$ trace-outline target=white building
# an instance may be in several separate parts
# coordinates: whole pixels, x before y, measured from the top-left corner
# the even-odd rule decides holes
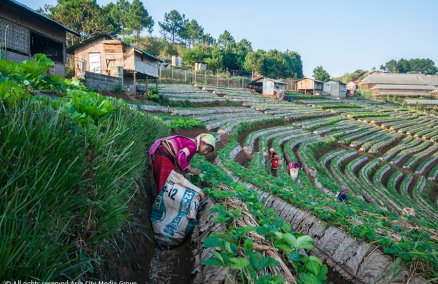
[[[344,84],[344,83],[332,80],[325,82],[324,83],[323,90],[323,94],[335,97],[341,98],[345,98],[347,93],[346,84]]]

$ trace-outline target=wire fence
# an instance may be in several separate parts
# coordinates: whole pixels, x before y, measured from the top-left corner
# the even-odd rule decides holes
[[[159,73],[159,83],[184,84],[197,83],[201,84],[210,85],[214,85],[220,87],[227,87],[246,88],[250,82],[254,79],[250,76],[232,76],[228,74],[213,74],[210,70],[196,71],[183,69],[171,66],[167,68],[160,68]],[[297,92],[297,79],[290,78],[285,80],[285,90],[290,91]]]
[[[186,70],[178,68],[170,67],[168,68],[160,68],[159,73],[159,82],[162,83],[196,83],[208,85],[212,85],[224,87],[228,87],[245,88],[252,80],[250,76],[230,76],[227,74],[214,74],[210,71],[207,70],[199,71]]]

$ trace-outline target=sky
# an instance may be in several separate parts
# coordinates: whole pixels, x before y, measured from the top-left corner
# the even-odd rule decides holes
[[[359,69],[369,70],[373,67],[377,68],[391,59],[430,58],[438,65],[438,0],[432,0],[318,0],[297,1],[293,0],[273,0],[269,1],[253,0],[221,0],[217,1],[195,0],[142,0],[146,9],[155,21],[153,35],[160,36],[158,21],[162,21],[165,13],[175,9],[190,19],[194,19],[209,33],[216,38],[225,30],[229,31],[237,41],[245,38],[251,42],[253,49],[276,49],[281,51],[290,50],[296,51],[302,56],[304,75],[312,76],[313,68],[320,65],[332,76],[338,76]],[[17,0],[30,7],[36,9],[47,4],[56,4],[57,0]],[[108,4],[111,0],[96,0],[101,5]]]

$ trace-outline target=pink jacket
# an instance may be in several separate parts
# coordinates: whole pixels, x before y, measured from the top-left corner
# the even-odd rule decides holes
[[[175,152],[171,154],[174,158],[179,169],[183,171],[187,169],[190,165],[189,163],[198,149],[195,140],[188,138],[188,137],[176,135],[177,136],[172,136],[166,137],[156,140],[149,150],[149,162],[152,163],[152,157],[155,153],[162,142],[167,140],[172,146]]]

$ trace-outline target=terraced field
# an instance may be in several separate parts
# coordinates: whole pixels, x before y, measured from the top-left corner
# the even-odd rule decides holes
[[[429,114],[410,111],[390,105],[357,99],[342,100],[324,99],[300,96],[292,103],[270,100],[242,89],[235,89],[182,85],[160,85],[160,94],[172,101],[183,100],[192,103],[191,108],[170,108],[169,112],[176,116],[186,117],[200,121],[224,144],[218,151],[215,166],[202,160],[195,161],[216,184],[208,185],[216,189],[227,176],[246,192],[258,192],[260,202],[277,213],[283,221],[290,224],[295,231],[310,235],[314,240],[316,249],[314,253],[349,280],[364,283],[376,282],[387,283],[390,274],[396,279],[404,281],[417,273],[428,279],[436,278],[438,269],[438,202],[438,118]],[[278,177],[271,177],[267,152],[272,146],[279,155],[281,160]],[[286,164],[292,161],[298,162],[301,167],[297,183],[292,182],[287,173]],[[338,202],[335,196],[342,185],[349,189],[349,203]],[[353,265],[344,254],[360,258],[360,266]],[[402,267],[395,273],[389,269],[401,260]],[[414,216],[405,216],[406,208],[414,209]],[[289,216],[291,212],[305,216],[298,220]],[[234,106],[217,106],[232,100]],[[206,264],[198,263],[204,270]],[[344,236],[339,240],[335,234]]]

